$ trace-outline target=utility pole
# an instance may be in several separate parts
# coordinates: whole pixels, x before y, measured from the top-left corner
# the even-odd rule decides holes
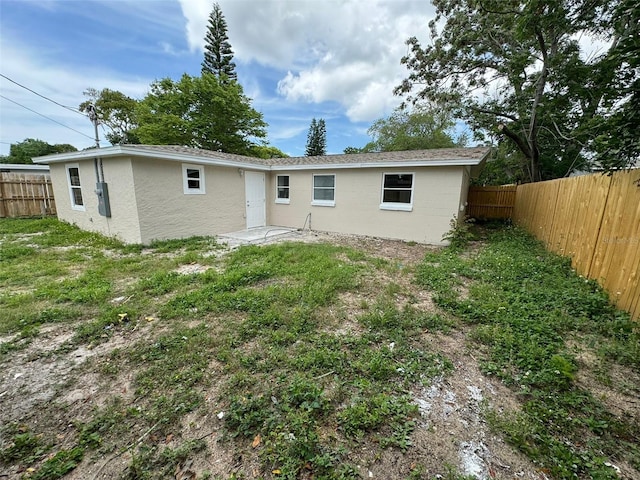
[[[100,215],[108,218],[111,217],[111,212],[109,199],[108,186],[104,179],[104,175],[102,158],[97,155],[94,159],[94,165],[96,173],[96,188],[95,192],[98,198],[98,212]],[[98,129],[99,120],[96,108],[92,103],[87,108],[88,116],[94,127],[96,148],[100,149]]]
[[[99,138],[98,131],[98,127],[99,121],[97,112],[94,105],[93,104],[89,104],[87,108],[89,118],[93,125],[94,125],[95,137],[96,148],[100,148]]]

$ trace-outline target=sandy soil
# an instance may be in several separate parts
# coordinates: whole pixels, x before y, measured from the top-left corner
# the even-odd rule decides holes
[[[431,351],[440,352],[453,362],[455,372],[444,378],[439,378],[428,388],[414,390],[412,394],[421,414],[419,424],[412,438],[413,445],[405,455],[392,449],[383,451],[365,446],[355,452],[352,459],[359,466],[363,478],[406,479],[419,464],[425,468],[423,479],[445,474],[447,464],[479,479],[546,479],[545,475],[525,457],[508,446],[502,439],[491,432],[483,419],[482,410],[487,407],[500,411],[513,411],[519,407],[514,394],[497,380],[483,376],[463,330],[457,329],[448,334],[424,333]],[[113,350],[154,334],[160,326],[151,321],[126,332],[117,333],[106,342],[91,349],[85,346],[69,349],[59,349],[73,336],[72,325],[48,325],[25,349],[8,356],[0,371],[0,420],[2,424],[21,423],[56,432],[62,445],[73,438],[74,428],[67,418],[88,418],[92,409],[103,404],[115,391],[126,398],[131,394],[130,383],[134,372],[125,372],[108,382],[99,375],[99,368]],[[235,445],[221,442],[222,421],[219,417],[222,407],[217,403],[218,394],[215,385],[206,394],[206,407],[184,419],[182,431],[174,438],[154,439],[160,444],[175,446],[186,439],[202,438],[207,442],[207,451],[196,456],[176,471],[176,479],[194,478],[206,470],[225,479],[234,472],[255,479],[259,472],[256,450],[249,445]],[[360,248],[370,255],[393,261],[399,270],[415,266],[432,247],[374,238],[316,233],[286,235],[277,240],[336,243]],[[71,479],[120,478],[130,460],[129,453],[103,458],[89,453],[78,467],[65,478]],[[435,307],[428,293],[413,285],[410,275],[397,275],[392,278],[372,279],[368,281],[394,281],[401,285],[397,300],[399,304],[410,301],[418,308],[434,312]],[[341,296],[341,315],[345,320],[337,330],[357,329],[357,323],[349,321],[367,300],[366,294],[351,293]],[[22,473],[14,466],[0,472],[0,478],[20,478]],[[196,273],[209,268],[197,264],[180,266],[180,273]],[[211,372],[221,371],[220,365],[211,364]],[[113,302],[123,302],[124,298],[114,298]]]

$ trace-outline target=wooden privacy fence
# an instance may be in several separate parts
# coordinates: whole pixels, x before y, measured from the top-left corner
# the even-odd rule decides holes
[[[483,187],[473,186],[469,188],[467,201],[468,205],[467,210],[467,215],[476,219],[510,219],[512,216],[513,207],[515,203],[517,185],[505,185],[503,186],[489,186]]]
[[[52,215],[56,214],[54,197],[50,178],[48,174],[32,174],[10,173],[5,172],[0,174],[0,218],[8,217],[12,218],[17,217],[26,217]]]
[[[619,308],[629,311],[634,319],[640,319],[640,185],[640,168],[630,171],[618,172],[610,176],[595,174],[518,186],[513,216],[514,222],[525,228],[546,244],[547,248],[559,254],[571,257],[573,266],[577,272],[589,278],[596,279],[609,293],[612,300]]]

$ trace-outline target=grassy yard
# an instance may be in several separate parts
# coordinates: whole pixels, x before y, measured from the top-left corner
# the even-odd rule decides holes
[[[235,478],[336,479],[377,478],[420,479],[513,478],[514,468],[497,462],[500,438],[509,444],[525,478],[640,478],[640,336],[637,325],[608,304],[606,295],[592,282],[574,275],[567,260],[548,253],[526,234],[509,227],[478,231],[479,240],[440,250],[396,242],[384,254],[368,241],[292,242],[227,250],[208,237],[159,242],[148,247],[131,246],[52,220],[0,220],[0,473],[18,478],[231,479]],[[422,409],[419,395],[454,382],[464,368],[477,370],[485,389],[478,424],[488,424],[483,467],[471,472],[459,458],[463,438],[446,440]],[[434,439],[451,446],[440,456],[429,453]],[[511,408],[502,408],[500,395],[490,395],[496,388],[511,400]]]

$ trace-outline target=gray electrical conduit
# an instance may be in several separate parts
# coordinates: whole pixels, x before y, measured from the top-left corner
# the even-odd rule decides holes
[[[297,232],[303,233],[307,224],[307,220],[309,224],[309,230],[311,230],[311,213],[309,213],[306,217],[302,229]],[[263,238],[263,242],[266,241],[268,234],[273,231],[283,230],[284,231],[290,232],[290,230],[289,229],[281,228],[274,228],[266,231]]]

